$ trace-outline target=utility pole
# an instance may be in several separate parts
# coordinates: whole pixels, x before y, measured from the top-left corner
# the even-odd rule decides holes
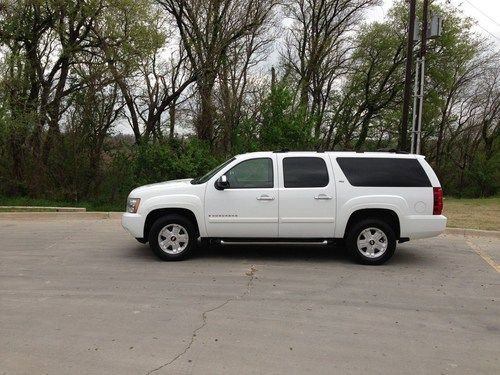
[[[442,35],[442,27],[443,19],[438,15],[432,15],[429,23],[429,3],[433,0],[424,0],[423,5],[423,11],[421,35],[420,42],[421,42],[419,54],[416,63],[416,67],[414,93],[414,97],[412,125],[411,153],[420,154],[421,152],[421,145],[422,125],[424,98],[425,72],[427,45],[427,40],[438,38]]]
[[[408,123],[411,94],[411,85],[412,75],[414,35],[415,28],[416,8],[416,0],[409,0],[410,4],[409,13],[409,19],[407,39],[406,60],[406,66],[403,105],[401,129],[399,144],[401,150],[406,151],[407,147]]]
[[[415,86],[417,89],[416,97],[418,98],[418,105],[414,105],[414,110],[411,145],[411,153],[420,154],[421,146],[421,135],[423,111],[423,106],[425,70],[425,57],[427,49],[428,29],[428,14],[429,0],[424,0],[423,5],[422,25],[421,29],[420,48],[417,64],[415,78],[416,81]],[[420,84],[416,84],[418,80]]]

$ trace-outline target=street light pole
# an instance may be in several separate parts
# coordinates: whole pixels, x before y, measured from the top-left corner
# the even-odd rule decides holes
[[[409,13],[409,19],[407,39],[406,60],[406,66],[403,105],[401,129],[399,143],[400,149],[406,152],[407,148],[408,124],[411,95],[411,85],[412,75],[414,34],[416,11],[416,0],[409,0],[410,4]]]

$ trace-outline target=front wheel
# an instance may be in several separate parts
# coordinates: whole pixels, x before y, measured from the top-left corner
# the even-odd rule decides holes
[[[365,219],[355,224],[348,233],[347,240],[347,247],[356,260],[364,264],[378,265],[384,263],[391,258],[395,251],[396,245],[396,239],[394,231],[391,226],[384,221],[377,219]]]
[[[186,258],[196,245],[197,238],[195,228],[191,221],[180,215],[166,215],[156,220],[151,229],[149,235],[149,244],[156,256],[165,261],[178,260]]]

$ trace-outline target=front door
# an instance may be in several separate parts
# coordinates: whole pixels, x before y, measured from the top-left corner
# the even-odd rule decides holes
[[[208,235],[212,237],[237,238],[272,238],[278,236],[278,192],[276,156],[270,157],[252,158],[244,160],[237,160],[221,171],[208,183],[205,200],[205,217]],[[222,175],[226,176],[229,186],[219,191],[213,184]]]
[[[319,153],[313,156],[303,156],[299,153],[283,153],[278,156],[280,175],[279,195],[280,199],[279,220],[279,238],[334,238],[335,210],[335,183],[332,169],[329,158],[326,154]]]

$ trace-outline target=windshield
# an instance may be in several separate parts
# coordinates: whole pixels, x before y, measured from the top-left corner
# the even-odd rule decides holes
[[[210,171],[206,174],[200,177],[194,178],[191,182],[191,184],[201,184],[206,182],[211,178],[218,172],[223,168],[230,163],[236,159],[233,157]]]

